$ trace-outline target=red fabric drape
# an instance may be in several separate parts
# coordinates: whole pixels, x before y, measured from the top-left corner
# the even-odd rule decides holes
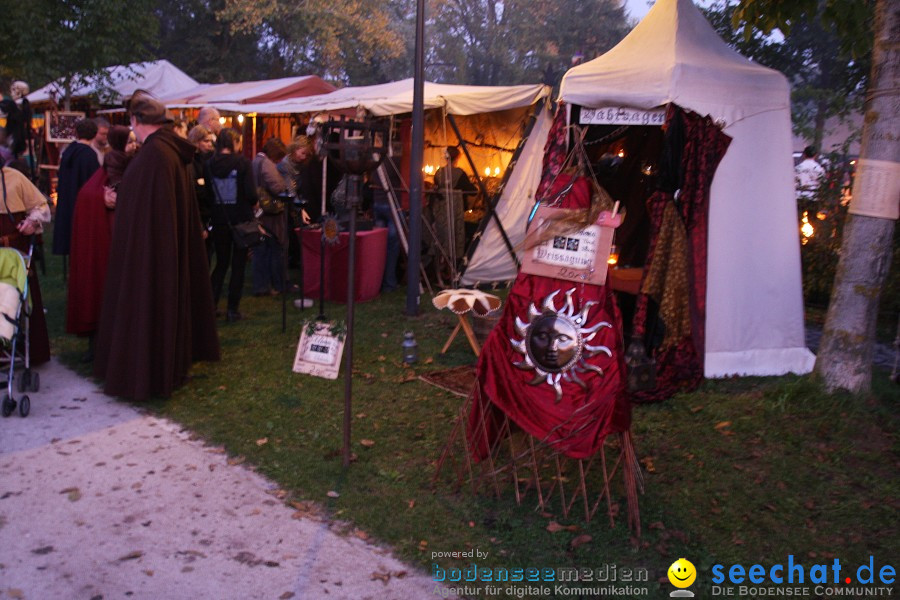
[[[644,270],[645,275],[653,261],[664,209],[668,203],[675,202],[686,231],[689,249],[688,266],[688,278],[690,286],[691,335],[655,356],[657,364],[657,384],[655,389],[634,394],[634,400],[640,402],[651,402],[664,400],[678,391],[694,389],[702,381],[705,346],[705,333],[709,192],[714,174],[731,141],[711,119],[673,106],[667,116],[667,125],[672,128],[674,119],[679,119],[684,132],[684,145],[681,151],[681,191],[676,201],[674,195],[665,191],[656,192],[647,201],[651,224],[650,245]],[[642,293],[638,298],[634,322],[634,333],[641,336],[646,332],[648,297]]]
[[[104,200],[104,187],[108,180],[106,169],[100,168],[79,191],[73,214],[72,235],[70,254],[70,271],[67,295],[66,332],[78,335],[91,335],[98,328],[112,234],[114,211],[107,209]]]
[[[471,400],[467,435],[472,454],[476,460],[486,457],[497,436],[500,423],[504,414],[524,431],[571,458],[588,458],[599,450],[607,434],[628,430],[631,414],[625,384],[624,352],[621,337],[621,317],[609,286],[582,285],[569,281],[520,273],[512,288],[500,320],[484,345],[477,367],[477,382]],[[587,391],[575,383],[562,383],[563,398],[557,403],[554,388],[544,382],[532,386],[535,371],[518,369],[513,365],[524,357],[510,345],[510,338],[520,339],[514,327],[517,316],[526,322],[529,305],[533,303],[537,306],[554,290],[560,290],[555,308],[562,308],[564,293],[574,287],[574,307],[579,308],[589,301],[598,302],[588,313],[587,324],[595,324],[601,320],[611,323],[613,328],[602,328],[590,343],[607,346],[612,351],[612,358],[602,353],[584,360],[603,369],[603,376],[593,372],[578,374],[587,386]],[[589,206],[592,189],[589,180],[561,173],[565,149],[565,130],[564,111],[559,112],[553,127],[545,156],[543,181],[538,198],[554,197],[571,184],[571,189],[558,203],[561,208],[583,208]]]

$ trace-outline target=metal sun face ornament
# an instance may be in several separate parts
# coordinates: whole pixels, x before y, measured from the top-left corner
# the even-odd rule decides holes
[[[334,216],[329,214],[323,218],[322,231],[323,240],[328,244],[333,245],[337,244],[339,241],[340,226]]]
[[[584,361],[602,352],[611,358],[612,351],[606,346],[588,344],[602,327],[612,328],[611,323],[600,321],[592,325],[587,324],[588,311],[598,302],[588,301],[578,312],[575,308],[572,296],[576,288],[572,288],[565,293],[565,303],[561,309],[556,309],[555,298],[560,290],[556,290],[543,299],[540,310],[534,303],[530,304],[527,315],[528,323],[516,316],[515,329],[519,339],[510,337],[511,347],[523,355],[523,360],[513,363],[517,368],[536,371],[535,378],[529,383],[534,386],[545,382],[555,389],[557,404],[562,398],[561,381],[572,382],[587,390],[587,386],[577,374],[592,371],[602,376],[602,369]]]

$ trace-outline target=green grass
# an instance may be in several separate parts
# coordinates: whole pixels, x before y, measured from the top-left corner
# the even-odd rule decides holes
[[[282,334],[279,300],[246,298],[240,308],[250,319],[233,325],[220,322],[222,362],[195,366],[192,380],[170,399],[145,403],[146,409],[180,423],[280,484],[286,502],[312,501],[328,517],[346,524],[349,531],[389,544],[401,557],[428,569],[432,551],[455,551],[476,548],[490,553],[480,566],[598,567],[606,564],[649,568],[652,591],[671,563],[681,555],[691,559],[705,578],[712,563],[782,563],[790,553],[811,564],[838,556],[843,564],[862,564],[873,553],[877,564],[891,563],[897,556],[898,465],[898,390],[879,372],[874,393],[866,397],[827,396],[805,377],[727,379],[707,382],[697,391],[658,405],[635,407],[633,425],[636,450],[644,465],[645,494],[640,498],[643,538],[634,541],[621,517],[613,530],[604,516],[586,524],[576,516],[541,515],[532,499],[518,507],[510,493],[499,499],[431,485],[436,464],[462,400],[411,376],[473,361],[472,355],[461,335],[446,356],[438,353],[456,322],[453,314],[435,311],[424,298],[421,318],[404,318],[405,297],[400,290],[357,306],[353,395],[353,450],[358,457],[347,471],[341,465],[343,378],[331,382],[290,372],[302,323],[301,313],[290,306],[288,332]],[[48,274],[42,278],[55,352],[67,363],[84,372],[77,360],[86,343],[63,334],[64,297],[58,257],[48,257]],[[415,332],[422,361],[410,370],[400,362],[402,334],[407,328]],[[549,521],[578,526],[578,531],[548,532]],[[344,319],[344,305],[327,305],[331,318]],[[593,540],[574,549],[569,542],[584,533]],[[441,560],[442,566],[463,565],[468,561]]]

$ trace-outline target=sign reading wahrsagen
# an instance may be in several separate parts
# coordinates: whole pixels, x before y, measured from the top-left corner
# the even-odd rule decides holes
[[[628,125],[661,126],[665,123],[665,108],[657,108],[648,110],[619,106],[617,107],[587,108],[582,107],[579,120],[581,125]]]

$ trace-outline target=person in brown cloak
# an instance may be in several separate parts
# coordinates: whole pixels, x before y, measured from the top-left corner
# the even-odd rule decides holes
[[[137,91],[128,103],[132,129],[143,146],[129,165],[119,185],[115,220],[111,242],[109,263],[95,351],[94,374],[105,379],[104,392],[141,401],[151,396],[170,396],[173,390],[184,383],[192,362],[200,360],[218,360],[220,354],[208,267],[191,168],[195,147],[174,133],[164,105],[144,91]]]

